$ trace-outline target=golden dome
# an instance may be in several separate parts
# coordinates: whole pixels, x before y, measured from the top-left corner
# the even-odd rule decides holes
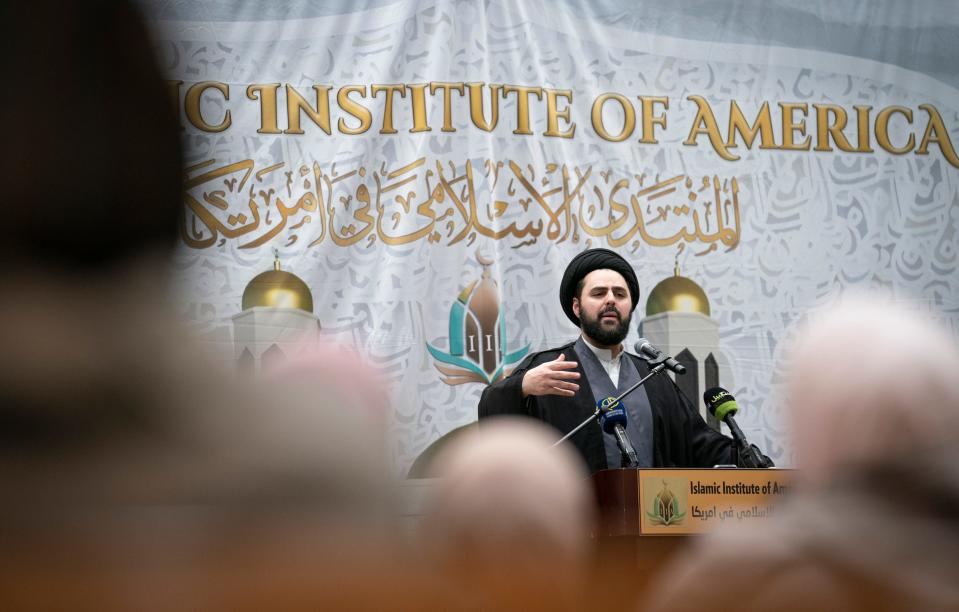
[[[695,312],[710,316],[710,308],[708,299],[702,288],[691,279],[680,276],[678,264],[674,271],[674,275],[659,282],[651,291],[648,298],[646,308],[646,315],[650,316],[664,312]]]
[[[254,277],[245,288],[242,298],[242,309],[246,310],[255,307],[296,308],[313,313],[313,299],[312,294],[306,283],[294,274],[281,270],[278,255],[274,263],[274,269],[262,273]]]

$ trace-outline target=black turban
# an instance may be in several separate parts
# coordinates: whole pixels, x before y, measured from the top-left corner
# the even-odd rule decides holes
[[[608,249],[596,248],[581,252],[574,257],[568,265],[561,281],[559,293],[561,305],[568,318],[579,328],[581,320],[573,313],[572,302],[575,295],[576,287],[580,280],[593,271],[601,269],[609,269],[621,274],[625,280],[629,290],[632,304],[631,311],[636,308],[639,296],[639,288],[637,278],[630,264],[623,257]]]

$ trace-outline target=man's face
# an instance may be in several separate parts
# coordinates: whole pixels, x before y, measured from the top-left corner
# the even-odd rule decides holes
[[[574,297],[572,307],[574,313],[580,320],[583,333],[598,346],[607,348],[619,345],[626,337],[630,323],[632,302],[627,284],[622,275],[610,269],[600,269],[592,272],[584,277],[582,290],[579,297]]]

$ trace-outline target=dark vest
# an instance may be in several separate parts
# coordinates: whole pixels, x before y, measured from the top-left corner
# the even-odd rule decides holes
[[[615,385],[599,360],[581,336],[574,345],[574,349],[579,358],[596,403],[608,397],[615,397],[640,380],[639,374],[631,359],[626,354],[621,354],[620,361],[619,382]],[[640,467],[653,467],[653,429],[651,408],[645,388],[641,386],[625,398],[622,402],[627,414],[626,432],[636,452]],[[613,435],[604,433],[603,438],[608,468],[617,468],[621,466],[621,453]]]

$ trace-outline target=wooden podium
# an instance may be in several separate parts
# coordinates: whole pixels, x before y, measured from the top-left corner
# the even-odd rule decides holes
[[[792,470],[716,468],[707,469],[614,469],[597,472],[591,478],[598,510],[597,520],[593,533],[597,548],[596,576],[605,577],[604,584],[613,586],[607,594],[609,605],[623,601],[635,601],[639,594],[652,587],[658,572],[667,560],[690,541],[687,535],[700,534],[734,524],[753,523],[766,520],[775,514],[776,502],[787,493],[794,474]]]

